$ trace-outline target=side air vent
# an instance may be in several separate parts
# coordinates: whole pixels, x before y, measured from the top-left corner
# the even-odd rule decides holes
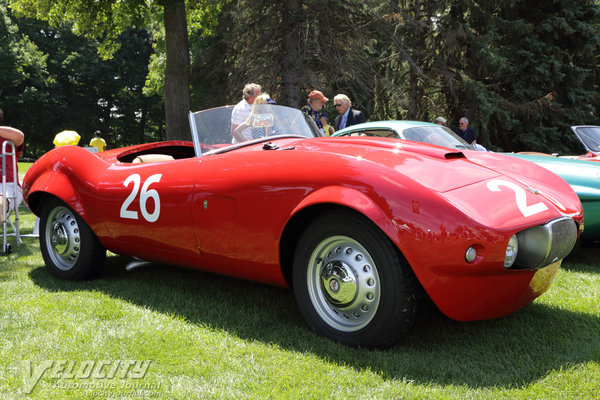
[[[455,152],[451,153],[446,153],[445,156],[446,159],[456,159],[465,158],[464,154],[461,152]]]

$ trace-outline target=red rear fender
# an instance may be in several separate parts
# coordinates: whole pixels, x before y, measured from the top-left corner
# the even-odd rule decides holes
[[[39,215],[41,203],[40,201],[45,194],[50,194],[62,200],[78,213],[82,218],[86,219],[85,212],[82,206],[80,197],[74,189],[72,182],[63,174],[52,171],[49,171],[38,177],[28,189],[28,194],[26,198],[29,208],[37,215]]]

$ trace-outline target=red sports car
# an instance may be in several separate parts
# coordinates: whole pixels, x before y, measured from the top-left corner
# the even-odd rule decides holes
[[[471,156],[470,152],[377,137],[321,138],[315,125],[298,110],[276,105],[255,106],[242,128],[254,139],[232,145],[230,106],[190,114],[194,142],[172,141],[133,146],[94,154],[80,147],[66,146],[49,151],[30,168],[22,184],[28,205],[40,218],[40,245],[49,273],[63,279],[86,279],[99,276],[107,250],[141,259],[183,266],[292,288],[300,310],[308,325],[317,333],[352,346],[384,348],[392,344],[412,326],[417,310],[417,297],[423,290],[446,316],[463,321],[500,317],[521,309],[547,289],[563,258],[570,252],[583,227],[582,208],[577,196],[567,183],[550,172],[529,162],[515,159],[509,164],[495,154]]]

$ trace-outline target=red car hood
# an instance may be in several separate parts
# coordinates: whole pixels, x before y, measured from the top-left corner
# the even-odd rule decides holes
[[[434,192],[474,219],[486,225],[503,228],[514,227],[517,220],[525,226],[533,221],[543,222],[565,215],[574,216],[578,221],[582,220],[582,207],[576,193],[563,179],[551,172],[531,162],[500,154],[467,150],[461,151],[409,141],[401,141],[391,138],[367,137],[335,137],[300,142],[296,147],[312,151],[331,152],[355,159],[365,171],[370,169],[372,173],[382,175],[380,165],[385,166]]]

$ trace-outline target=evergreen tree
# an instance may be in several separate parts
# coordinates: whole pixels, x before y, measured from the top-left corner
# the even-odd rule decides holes
[[[496,146],[506,150],[535,150],[547,152],[562,152],[575,146],[572,136],[567,130],[569,125],[595,121],[592,100],[595,96],[593,66],[588,55],[599,53],[597,27],[598,7],[595,1],[584,0],[562,1],[524,1],[474,2],[457,0],[452,2],[450,11],[442,17],[440,24],[443,34],[440,48],[445,50],[449,69],[455,71],[446,88],[445,94],[450,103],[453,120],[465,114],[472,122],[479,134],[479,142],[487,146]]]
[[[373,70],[375,58],[371,50],[370,22],[366,18],[368,5],[361,1],[275,0],[239,0],[224,7],[215,36],[216,43],[211,40],[212,50],[193,61],[193,82],[206,82],[206,76],[212,76],[222,85],[219,90],[213,90],[215,100],[219,100],[224,92],[228,104],[235,103],[240,100],[242,87],[249,82],[257,82],[281,104],[296,107],[305,104],[309,91],[315,88],[321,90],[330,98],[339,92],[349,95],[358,108],[365,108],[372,104],[375,77]],[[204,48],[209,42],[191,39],[192,54],[199,54],[193,49]],[[329,103],[328,111],[335,112]]]
[[[441,92],[443,77],[448,75],[445,61],[437,47],[439,31],[438,26],[439,15],[446,9],[445,1],[433,0],[426,1],[416,0],[409,0],[404,2],[388,1],[380,2],[380,6],[371,8],[371,16],[378,45],[377,69],[380,73],[377,80],[376,101],[376,117],[382,119],[412,119],[429,121],[447,112],[446,102]]]

